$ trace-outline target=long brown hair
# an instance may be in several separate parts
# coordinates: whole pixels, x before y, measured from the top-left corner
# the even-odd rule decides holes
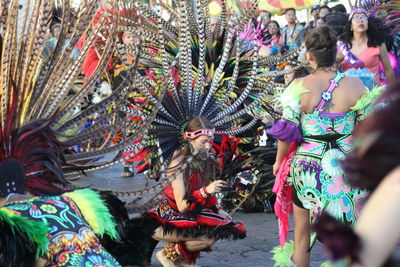
[[[199,159],[193,158],[192,162],[183,170],[183,174],[186,192],[189,192],[191,188],[190,187],[189,181],[193,173],[200,171],[199,165],[203,173],[202,178],[203,185],[205,185],[216,176],[218,169],[218,163],[215,158],[209,156],[203,163]],[[168,167],[168,172],[171,176],[176,173],[176,171],[180,170],[180,166],[186,161],[188,157],[193,155],[191,151],[189,141],[185,141],[181,149],[177,150],[172,157],[171,162],[176,159],[181,158],[181,159],[176,165]],[[203,117],[197,116],[190,120],[185,130],[190,132],[198,130],[204,128],[209,129],[213,129],[214,125],[210,121]]]

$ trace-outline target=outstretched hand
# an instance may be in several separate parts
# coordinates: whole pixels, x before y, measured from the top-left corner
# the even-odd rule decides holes
[[[216,180],[207,186],[206,189],[207,193],[212,194],[221,192],[221,188],[225,186],[227,186],[227,182],[222,180]]]

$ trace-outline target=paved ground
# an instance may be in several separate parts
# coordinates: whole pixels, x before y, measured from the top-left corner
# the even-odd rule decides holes
[[[242,240],[236,241],[220,241],[215,244],[211,253],[202,253],[203,257],[199,259],[198,264],[205,267],[268,267],[273,265],[270,252],[273,247],[279,244],[277,222],[273,214],[259,213],[253,213],[249,214],[238,212],[233,215],[235,220],[243,220],[248,231],[248,237]],[[80,184],[89,185],[105,189],[126,190],[133,190],[142,187],[146,181],[142,175],[137,175],[132,178],[126,178],[120,177],[122,166],[117,166],[107,170],[92,174],[88,178],[79,181]],[[314,247],[311,253],[311,267],[318,266],[323,262],[327,260],[321,244],[317,243]],[[153,266],[161,267],[153,255]],[[291,229],[289,238],[292,238],[293,232]],[[400,255],[400,250],[398,247],[396,255]],[[161,248],[162,244],[159,244],[157,250]]]
[[[198,260],[198,264],[202,266],[213,267],[272,267],[273,263],[270,252],[272,248],[279,244],[278,237],[278,230],[275,216],[271,214],[259,213],[248,214],[238,212],[234,214],[234,219],[244,221],[248,231],[248,237],[242,240],[236,241],[220,241],[215,244],[211,253],[202,253],[203,257]],[[312,252],[312,267],[319,266],[322,262],[326,261],[321,245],[317,243]],[[153,256],[153,266],[161,267],[161,266]]]

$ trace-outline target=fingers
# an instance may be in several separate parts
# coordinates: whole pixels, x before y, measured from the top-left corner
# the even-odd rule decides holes
[[[218,180],[214,182],[216,186],[226,186],[227,184],[227,182],[222,180]]]
[[[213,182],[208,186],[211,187],[207,189],[211,189],[207,191],[209,192],[212,193],[217,193],[221,192],[221,188],[225,186],[227,186],[228,183],[226,181],[220,180],[218,180]]]
[[[215,190],[217,193],[221,192],[221,188],[225,186],[227,186],[227,182],[222,180],[218,180],[214,182],[215,184]]]

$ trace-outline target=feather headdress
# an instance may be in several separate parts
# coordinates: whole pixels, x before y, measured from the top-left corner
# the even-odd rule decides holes
[[[73,11],[70,1],[62,1],[60,34],[56,40],[54,48],[49,49],[46,45],[49,22],[52,16],[53,0],[37,0],[27,1],[24,9],[20,9],[18,0],[1,1],[0,8],[1,19],[0,24],[3,34],[1,55],[0,90],[0,167],[2,171],[0,177],[0,185],[2,196],[12,192],[56,193],[63,190],[59,185],[66,185],[70,177],[110,166],[119,162],[119,157],[101,157],[107,154],[116,153],[138,138],[144,136],[158,110],[157,103],[163,98],[162,82],[158,85],[159,90],[153,90],[152,95],[143,96],[152,100],[146,102],[146,108],[141,107],[124,119],[118,118],[119,107],[126,106],[126,94],[133,83],[136,65],[131,67],[125,80],[107,97],[99,102],[84,109],[79,104],[94,90],[94,86],[114,51],[116,42],[115,33],[118,29],[119,15],[117,2],[102,12],[96,14],[99,0],[86,0]],[[75,84],[89,50],[94,48],[100,59],[90,78],[77,88]],[[125,127],[133,115],[138,115],[142,118],[140,127],[135,128],[131,136],[122,142],[116,143],[111,142],[118,130]],[[76,56],[74,49],[81,36],[86,36],[79,52]],[[135,48],[132,56],[137,59],[140,48]],[[139,144],[132,149],[139,151],[145,144]],[[97,23],[91,23],[94,17]],[[45,56],[42,50],[46,49]]]
[[[163,81],[167,83],[167,91],[160,108],[146,138],[153,153],[145,153],[148,157],[152,158],[151,162],[155,172],[161,172],[175,150],[184,142],[183,134],[189,121],[196,116],[203,116],[216,125],[216,134],[235,134],[250,128],[257,122],[257,117],[245,124],[241,118],[245,114],[261,105],[265,98],[274,86],[271,80],[273,76],[260,78],[262,69],[271,66],[277,65],[296,55],[296,51],[281,57],[266,57],[261,59],[258,55],[258,45],[251,52],[243,49],[245,40],[240,39],[239,35],[255,13],[257,3],[253,4],[248,10],[242,11],[242,16],[238,17],[232,12],[228,12],[224,0],[221,6],[221,15],[215,28],[210,26],[210,20],[207,1],[198,0],[190,2],[177,0],[171,4],[177,8],[171,9],[160,1],[159,5],[170,13],[170,19],[166,20],[138,1],[123,1],[123,9],[131,10],[131,16],[121,16],[125,26],[120,30],[132,32],[142,37],[143,45],[140,64],[136,74],[136,88],[141,88],[147,95],[151,96],[155,87]],[[255,35],[257,30],[253,29]]]

